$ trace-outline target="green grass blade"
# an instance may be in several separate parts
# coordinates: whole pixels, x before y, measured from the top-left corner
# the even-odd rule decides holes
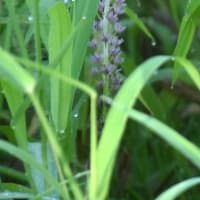
[[[179,17],[178,14],[178,3],[176,1],[172,0],[169,1],[170,7],[170,9],[175,22],[177,27],[179,27],[180,23]]]
[[[23,57],[28,58],[28,53],[26,47],[25,42],[23,38],[24,37],[21,29],[20,26],[16,12],[15,3],[17,2],[10,0],[12,1],[5,1],[6,4],[8,9],[9,14],[11,21],[12,24],[14,29],[17,40],[18,43],[20,48],[19,48],[21,52],[20,52]]]
[[[186,57],[188,53],[192,42],[194,37],[195,29],[196,31],[196,26],[192,18],[184,17],[182,21],[179,34],[178,39],[175,50],[174,51],[174,56],[177,56]],[[180,64],[179,66],[176,62],[175,65],[174,72],[173,81],[177,81],[176,80],[179,74],[180,70]]]
[[[193,64],[188,60],[184,58],[176,57],[175,56],[175,61],[179,63],[179,65],[182,65],[189,76],[195,84],[200,91],[200,74],[199,72]]]
[[[27,181],[27,178],[24,174],[24,173],[16,171],[16,170],[3,166],[0,165],[0,174],[5,174],[7,176],[12,177],[19,180],[23,181]]]
[[[170,200],[168,199],[172,200],[179,196],[180,195],[184,192],[192,187],[198,185],[196,184],[200,184],[200,178],[198,177],[194,177],[196,178],[193,178],[186,180],[171,187],[167,190],[161,194],[155,199],[158,200]]]
[[[5,92],[5,96],[12,114],[14,117],[23,101],[23,92],[25,92],[29,93],[33,92],[36,82],[32,77],[32,76],[27,73],[14,59],[11,55],[4,51],[5,50],[0,49],[0,75],[1,77],[2,75],[5,80],[6,81],[2,81],[2,86]],[[18,145],[23,149],[27,149],[27,135],[26,128],[25,115],[25,111],[18,116],[17,124],[12,123],[12,125]],[[26,164],[25,166],[27,174],[29,177],[29,181],[34,188],[34,183],[28,166]]]
[[[127,7],[126,8],[126,13],[129,18],[135,23],[136,23],[136,24],[146,35],[148,37],[152,40],[152,44],[156,43],[155,42],[155,39],[151,33],[143,22],[137,15],[137,14],[132,11],[132,10]]]
[[[49,11],[50,22],[49,45],[48,49],[49,53],[49,60],[50,64],[55,59],[55,55],[57,55],[62,47],[64,42],[70,35],[72,31],[72,27],[71,20],[68,10],[66,8],[65,4],[60,2],[54,5]],[[51,110],[51,114],[54,125],[57,132],[64,133],[66,127],[69,114],[71,106],[72,97],[71,86],[64,84],[57,79],[51,77],[50,86],[50,91],[51,95],[50,100]],[[55,68],[55,72],[56,71],[69,77],[71,77],[72,69],[71,70],[72,54],[72,45],[67,50],[65,54]]]
[[[50,185],[54,185],[55,184],[55,180],[53,178],[45,168],[35,161],[35,159],[31,157],[32,156],[25,151],[7,142],[0,140],[0,150],[2,150],[21,160],[25,163],[26,163],[32,167],[34,167],[41,171],[41,175],[43,175],[46,180]]]
[[[180,195],[184,192],[192,187],[196,186],[196,185],[200,184],[200,178],[196,177],[197,178],[193,178],[183,181],[182,182],[175,185],[171,187],[166,191],[159,195],[156,199],[157,200],[170,200],[168,199],[172,200],[179,196]]]
[[[7,200],[14,199],[30,199],[34,197],[34,195],[29,193],[17,192],[12,192],[6,191],[4,192],[0,192],[0,199],[4,200],[9,199]]]
[[[28,0],[30,1],[26,1],[28,5],[30,10],[33,17],[34,29],[34,37],[35,43],[34,41],[35,47],[35,56],[36,60],[38,63],[41,62],[42,53],[41,51],[41,47],[40,30],[40,19],[39,4],[39,0],[30,0],[32,1]]]
[[[160,137],[172,146],[181,153],[187,158],[195,165],[200,169],[200,149],[188,140],[184,138],[181,134],[178,133],[174,130],[158,120],[148,115],[135,110],[129,112],[129,117],[135,120],[148,128],[153,131],[154,131],[154,133]]]
[[[189,0],[187,4],[187,6],[185,14],[181,23],[180,29],[176,46],[174,52],[174,54],[175,56],[186,57],[188,53],[191,46],[198,21],[199,17],[200,2],[195,0]],[[173,83],[177,78],[179,74],[180,68],[180,64],[179,66],[176,62],[174,67],[174,70]]]
[[[2,76],[12,84],[16,86],[24,92],[28,93],[32,93],[36,84],[36,82],[29,73],[24,70],[15,60],[11,55],[2,49],[0,47],[0,76]]]
[[[160,119],[164,121],[166,120],[166,116],[165,108],[162,101],[161,100],[159,96],[154,90],[154,89],[151,85],[147,85],[143,90],[141,95],[140,98],[141,103],[143,103],[143,104],[155,117]]]
[[[82,1],[76,1],[72,4],[74,5],[73,23],[75,27],[81,20],[85,19],[85,26],[79,32],[76,36],[74,45],[73,50],[73,60],[72,62],[73,70],[72,72],[73,78],[77,79],[79,77],[82,67],[84,61],[87,48],[90,35],[92,31],[93,22],[96,15],[98,6],[99,0],[86,0]],[[78,54],[78,58],[77,60],[77,56]]]
[[[72,77],[67,77],[62,74],[59,73],[40,64],[37,64],[29,60],[18,58],[18,60],[26,66],[29,67],[36,69],[44,73],[45,74],[58,79],[63,82],[63,83],[72,85],[72,86],[76,87],[89,95],[91,99],[91,112],[90,116],[91,122],[91,166],[92,170],[91,175],[91,183],[95,183],[96,173],[96,138],[97,134],[96,127],[96,103],[97,93],[87,85],[80,82],[71,78]],[[66,159],[55,137],[55,135],[48,123],[40,104],[34,94],[31,94],[30,97],[38,114],[39,118],[44,129],[48,139],[52,147],[54,153],[57,158],[63,163],[65,174],[70,178],[70,184],[72,181],[72,174],[66,161]],[[74,195],[78,189],[78,187],[74,181],[73,185],[74,189],[72,188],[74,191]],[[78,197],[75,199],[82,199],[80,192],[79,190],[78,192]],[[92,185],[88,185],[93,189],[95,186],[95,184],[90,184]]]
[[[109,183],[113,166],[114,165],[114,161],[125,126],[127,119],[127,113],[122,113],[114,108],[110,108],[102,133],[102,136],[99,143],[97,153],[97,173],[98,195],[99,199],[104,199],[106,196],[108,191]],[[124,83],[115,98],[115,102],[119,104],[125,105],[129,108],[131,108],[135,102],[139,94],[144,86],[155,71],[157,69],[163,64],[171,58],[168,56],[158,56],[148,60],[140,65],[129,77]]]
[[[113,101],[109,98],[107,97],[103,99],[108,103],[113,105],[112,107],[122,113],[127,113],[130,118],[136,121],[153,131],[153,132],[164,140],[181,153],[188,159],[196,166],[200,169],[200,150],[199,148],[176,131],[155,118],[139,111],[129,109],[126,104],[120,104],[115,101]]]

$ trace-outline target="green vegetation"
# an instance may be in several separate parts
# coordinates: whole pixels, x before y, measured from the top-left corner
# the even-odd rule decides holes
[[[151,1],[143,0],[71,0],[67,1],[55,0],[6,0],[0,2],[0,137],[0,199],[65,200],[152,200],[171,200],[176,198],[182,200],[199,200],[200,193],[197,187],[200,182],[199,172],[200,168],[200,123],[200,108],[199,25],[200,2],[196,0],[155,0]]]

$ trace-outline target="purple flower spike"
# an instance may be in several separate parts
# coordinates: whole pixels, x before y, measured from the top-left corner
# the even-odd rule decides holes
[[[107,42],[109,41],[110,37],[110,35],[108,34],[103,34],[102,39],[101,37],[102,42],[108,43]]]
[[[114,12],[118,15],[121,15],[125,13],[125,11],[122,7],[121,5],[115,4],[114,8]],[[123,5],[123,7],[124,7],[124,6]]]
[[[92,63],[99,64],[101,63],[101,55],[97,53],[95,53],[91,58],[92,61],[94,62]]]
[[[122,58],[120,53],[116,55],[113,60],[114,64],[118,65],[122,63],[123,62],[123,58]]]
[[[125,29],[125,27],[119,23],[116,23],[114,27],[115,31],[118,33],[122,33]]]
[[[111,23],[116,23],[118,21],[118,17],[116,13],[115,15],[113,11],[110,11],[107,16],[108,21]]]
[[[104,6],[105,2],[104,1],[100,1],[99,3],[99,7],[98,10],[101,14],[102,13],[104,9]]]
[[[111,64],[108,65],[103,67],[102,71],[104,71],[102,72],[108,75],[111,75],[113,72],[115,68],[115,66]]]
[[[97,41],[95,39],[89,42],[89,47],[93,49],[96,49],[97,47]]]
[[[103,81],[107,80],[106,86],[111,94],[114,94],[120,86],[122,80],[119,78],[121,73],[120,66],[122,64],[123,60],[122,54],[120,46],[124,41],[124,40],[118,36],[126,29],[119,21],[120,16],[125,13],[125,7],[126,5],[125,0],[114,0],[110,2],[110,4],[105,7],[105,3],[107,3],[107,0],[99,0],[98,17],[94,23],[93,28],[94,32],[93,33],[93,37],[88,46],[93,50],[94,54],[91,58],[94,68],[92,68],[92,75],[95,76],[97,89],[102,90],[98,92],[103,93],[102,87],[103,88],[105,83]]]
[[[91,71],[92,76],[98,76],[99,75],[99,71],[98,68],[92,68],[92,73]]]

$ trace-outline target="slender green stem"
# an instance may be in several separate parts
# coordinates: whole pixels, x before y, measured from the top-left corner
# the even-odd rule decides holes
[[[60,146],[57,140],[56,135],[53,131],[49,125],[47,120],[45,116],[41,106],[39,102],[34,93],[29,93],[29,96],[34,106],[42,125],[47,135],[47,137],[52,147],[55,160],[61,161],[56,164],[62,164],[64,173],[68,178],[70,182],[71,187],[75,198],[77,200],[83,200],[83,197],[81,192],[77,184],[74,179],[73,175],[64,155]]]
[[[50,187],[45,191],[41,193],[36,195],[33,199],[34,200],[38,200],[45,196],[46,195],[50,194],[54,189],[54,187],[50,186],[52,187]],[[89,171],[87,171],[79,173],[74,176],[76,180],[77,179],[81,178],[89,174]],[[60,187],[64,185],[66,185],[70,182],[67,180],[65,180],[61,182],[57,185]]]
[[[96,200],[97,190],[97,172],[96,167],[97,161],[96,157],[97,143],[97,119],[96,121],[97,115],[97,107],[96,109],[97,96],[95,93],[92,97],[91,95],[91,105],[90,103],[91,111],[90,119],[91,123],[91,132],[90,153],[90,168],[91,174],[90,172],[89,189],[89,195],[90,200]]]
[[[40,23],[39,8],[39,0],[34,0],[32,1],[33,3],[33,12],[34,26],[34,30],[35,44],[35,48],[36,62],[39,63],[41,62],[42,53],[41,52],[41,46],[40,31]]]
[[[86,93],[91,97],[96,95],[97,94],[96,91],[91,88],[87,85],[81,82],[70,77],[67,77],[62,74],[59,73],[54,71],[54,70],[48,68],[50,67],[46,66],[43,66],[45,65],[35,63],[27,59],[16,57],[16,58],[19,62],[23,64],[27,67],[36,69],[44,73],[45,74],[58,79],[61,81],[65,82],[66,84],[70,84],[75,87]]]
[[[12,20],[9,19],[6,27],[6,32],[5,36],[4,45],[3,45],[5,49],[5,50],[9,51],[10,49],[11,43],[11,39],[13,28]]]
[[[25,173],[19,172],[18,171],[8,168],[9,167],[0,166],[0,174],[4,174],[22,181],[27,181],[27,177],[23,174]]]
[[[20,31],[20,27],[17,19],[15,8],[15,1],[13,0],[11,1],[5,1],[7,5],[9,14],[11,18],[13,26],[14,26],[16,37],[17,37],[17,41],[18,41],[22,56],[26,58],[28,58],[28,55],[25,43],[23,38],[23,34],[21,30]]]

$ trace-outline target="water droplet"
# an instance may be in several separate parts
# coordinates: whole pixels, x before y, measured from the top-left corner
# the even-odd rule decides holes
[[[65,2],[67,5],[68,1],[69,0],[64,0],[64,4]]]
[[[151,44],[154,48],[156,46],[156,42],[153,40],[151,43]]]
[[[75,2],[75,0],[72,0],[72,2]]]
[[[83,15],[82,20],[86,20],[86,16],[84,16]]]
[[[33,16],[29,15],[31,16],[28,16],[28,21],[31,21],[29,22],[33,21]]]
[[[171,61],[175,61],[175,59],[173,55],[171,58]]]
[[[78,113],[76,113],[72,116],[75,118],[78,118]]]
[[[65,132],[65,130],[61,130],[60,129],[59,134],[64,134]]]

